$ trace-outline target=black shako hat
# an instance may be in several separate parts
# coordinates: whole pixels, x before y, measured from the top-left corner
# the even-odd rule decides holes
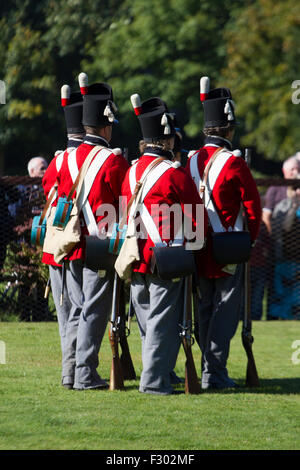
[[[81,72],[78,77],[81,93],[83,96],[83,115],[82,122],[84,126],[96,127],[101,126],[112,125],[115,120],[115,113],[117,112],[117,108],[113,100],[113,94],[111,86],[106,83],[95,83],[91,85],[88,85],[88,74]]]
[[[202,101],[204,113],[204,128],[215,127],[225,127],[229,125],[237,125],[238,123],[235,118],[235,105],[230,91],[227,87],[217,88],[210,90],[210,81],[208,77],[202,77],[200,80],[200,100]]]
[[[68,134],[84,133],[84,129],[82,123],[83,100],[80,92],[71,92],[69,85],[63,85],[61,88],[61,104],[63,108],[64,112],[66,125]]]
[[[153,139],[166,139],[174,136],[176,132],[175,129],[175,115],[169,112],[166,103],[158,97],[154,97],[147,100],[142,103],[139,94],[133,94],[130,99],[136,115],[137,115],[140,125],[144,141],[149,143]]]

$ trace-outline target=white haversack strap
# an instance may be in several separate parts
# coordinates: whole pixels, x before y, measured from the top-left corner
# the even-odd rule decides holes
[[[78,199],[79,209],[85,203],[89,194],[95,179],[100,170],[105,162],[112,153],[113,152],[109,149],[104,148],[99,151],[96,155],[94,159],[91,163],[84,179],[81,193]]]
[[[215,185],[218,178],[224,166],[232,155],[232,153],[230,152],[225,151],[220,153],[212,165],[209,172],[206,186],[205,187],[205,196],[206,208],[210,222],[214,232],[224,232],[225,230],[221,222],[220,218],[212,200],[211,196]],[[241,209],[238,216],[233,229],[235,231],[239,231],[243,229],[242,211]]]
[[[129,182],[132,195],[135,189],[136,183],[136,170],[138,159],[131,167],[129,171]]]
[[[153,169],[146,178],[145,182],[141,191],[140,202],[143,202],[147,194],[166,171],[172,168],[172,162],[167,160],[161,162],[158,166]]]
[[[57,151],[55,154],[55,162],[57,174],[60,170],[62,165],[63,159],[64,151]],[[48,194],[48,199],[51,197],[53,201],[56,199],[57,195],[57,183],[55,183],[52,187]],[[51,208],[51,204],[50,204],[46,214],[46,218],[49,216]]]
[[[137,196],[134,201],[130,208],[129,213],[129,218],[134,217],[135,213],[136,213],[137,207],[140,204],[141,200],[141,193],[142,189],[146,182],[146,178],[149,172],[149,168],[151,171],[151,167],[154,163],[155,165],[155,160],[153,160],[152,165],[151,164],[148,165],[144,171],[139,181],[141,184],[141,186]],[[129,173],[129,181],[131,193],[133,194],[135,190],[137,182],[136,177],[136,172],[137,162],[130,168]],[[154,171],[153,169],[152,172]]]
[[[145,227],[148,234],[155,246],[164,246],[167,244],[162,241],[162,240],[159,232],[156,225],[147,208],[144,204],[140,204],[138,208],[140,215]]]
[[[55,183],[53,187],[51,189],[48,194],[49,205],[45,215],[46,220],[49,217],[51,209],[52,202],[54,202],[57,196],[57,183]]]
[[[172,167],[172,161],[164,160],[147,175],[138,198],[132,206],[128,217],[133,217],[138,209],[140,215],[148,234],[155,246],[164,246],[167,244],[162,241],[159,231],[155,223],[143,201],[151,189],[164,173]],[[136,183],[136,165],[130,168],[129,179],[131,191],[133,193]],[[173,243],[173,245],[182,244],[183,242],[182,227],[180,227]]]
[[[197,152],[190,157],[190,172],[193,179],[197,187],[198,191],[200,190],[201,178],[199,173],[198,164],[198,157],[199,153]]]
[[[93,184],[96,177],[101,168],[107,159],[112,153],[112,150],[105,148],[99,150],[94,159],[91,163],[88,170],[83,182],[82,190],[78,199],[78,206],[79,210],[82,210],[87,228],[90,235],[98,235],[98,229],[95,218],[88,200],[88,196]],[[73,181],[74,182],[79,172],[77,164],[76,155],[76,150],[69,154],[68,161],[69,170]]]
[[[59,172],[61,168],[63,162],[64,152],[65,151],[61,151],[56,157],[55,164],[56,164],[56,168],[57,172]]]
[[[161,161],[148,175],[148,171],[149,166],[145,169],[143,174],[140,180],[143,185],[136,199],[130,208],[129,217],[133,217],[136,212],[138,205],[142,204],[146,196],[151,189],[158,180],[168,169],[172,167],[172,163],[168,161]],[[136,164],[130,170],[129,177],[129,181],[130,185],[131,193],[133,193],[136,185]]]

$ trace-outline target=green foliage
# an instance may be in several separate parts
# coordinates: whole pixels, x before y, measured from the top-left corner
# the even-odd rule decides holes
[[[74,90],[78,89],[77,75],[81,70],[88,73],[90,82],[107,81],[112,85],[119,110],[120,125],[115,131],[115,145],[128,148],[136,153],[140,133],[129,99],[132,93],[138,92],[142,99],[158,95],[165,99],[171,111],[176,112],[179,124],[184,131],[187,149],[201,144],[201,132],[203,121],[202,107],[199,98],[199,78],[204,75],[210,76],[212,86],[229,86],[237,105],[237,114],[242,124],[239,133],[243,145],[252,145],[262,154],[275,160],[283,159],[299,149],[299,131],[300,117],[297,106],[291,103],[292,81],[300,79],[299,60],[299,10],[295,0],[274,3],[270,0],[256,0],[245,2],[238,0],[221,0],[217,2],[190,0],[86,0],[42,0],[38,2],[16,0],[1,3],[0,10],[2,80],[7,84],[7,104],[0,107],[0,155],[4,154],[7,174],[27,172],[24,161],[40,153],[50,161],[56,149],[65,147],[66,131],[60,103],[60,87],[67,82]]]
[[[34,292],[38,285],[46,285],[49,275],[49,270],[47,265],[41,263],[41,259],[42,253],[41,249],[31,247],[27,242],[12,242],[8,245],[7,254],[2,272],[7,276],[12,276],[15,271],[17,273],[19,285],[24,284],[29,287],[28,295],[30,295]]]
[[[6,255],[3,267],[0,271],[0,277],[2,282],[0,300],[0,320],[7,319],[8,314],[23,316],[21,310],[25,307],[21,303],[28,300],[27,308],[29,311],[29,304],[37,304],[39,296],[44,292],[49,275],[49,267],[41,262],[42,254],[42,248],[38,247],[32,247],[30,241],[33,216],[40,211],[44,204],[44,197],[42,191],[31,190],[29,200],[24,200],[22,206],[18,209],[14,223],[13,229],[9,235],[9,242],[7,246]],[[8,282],[11,282],[11,288],[7,296],[2,303],[2,295]],[[17,281],[17,288],[13,297],[9,299],[14,290],[15,281]],[[20,289],[26,293],[26,298],[20,294]]]
[[[227,48],[227,64],[223,71],[222,78],[232,90],[237,103],[238,113],[244,123],[246,134],[242,141],[244,145],[255,145],[261,153],[272,159],[285,159],[300,149],[300,142],[298,129],[300,124],[299,106],[292,103],[292,82],[300,77],[300,54],[298,45],[300,38],[300,13],[297,3],[293,0],[288,0],[284,2],[272,2],[272,0],[258,0],[247,4],[245,8],[237,14],[227,26],[226,38]]]
[[[161,96],[167,103],[170,109],[177,113],[180,125],[185,131],[188,137],[199,137],[202,125],[202,112],[199,100],[199,78],[207,74],[214,78],[218,76],[219,69],[224,57],[224,50],[218,46],[222,43],[223,26],[229,17],[230,11],[226,2],[218,2],[217,6],[206,2],[189,1],[181,2],[175,0],[146,2],[143,0],[123,1],[123,11],[112,19],[109,28],[99,34],[86,49],[90,57],[82,62],[83,67],[93,80],[109,80],[117,94],[117,99],[122,117],[121,125],[125,134],[133,115],[129,98],[132,93],[138,92],[143,100],[151,96]],[[231,2],[231,9],[239,2]]]
[[[4,282],[1,283],[0,321],[9,321],[22,318],[20,309],[25,307],[21,304],[20,289],[25,286],[26,292],[26,297],[22,300],[28,302],[26,306],[29,310],[32,303],[36,304],[38,302],[37,297],[37,292],[44,292],[45,287],[48,279],[49,273],[48,266],[41,263],[41,258],[42,254],[41,250],[32,248],[29,244],[24,241],[11,241],[7,248],[7,253],[4,265],[1,271],[1,278]],[[7,294],[2,300],[2,296],[8,283],[12,283],[8,291]]]
[[[56,48],[59,56],[68,59],[68,56],[73,55],[75,51],[79,60],[82,55],[87,42],[93,41],[93,38],[108,26],[110,17],[114,14],[123,1],[119,0],[49,0],[45,5],[45,19],[47,27],[47,31],[45,35],[45,39],[51,48]]]

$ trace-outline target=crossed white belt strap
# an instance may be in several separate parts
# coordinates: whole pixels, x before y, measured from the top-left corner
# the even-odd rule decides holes
[[[59,172],[62,164],[63,160],[64,151],[62,151],[55,157],[56,159],[55,161],[56,167],[57,174]],[[48,194],[48,200],[51,196],[52,201],[54,201],[56,199],[57,195],[57,189],[56,182],[51,188]],[[50,204],[45,216],[46,219],[49,216],[51,208],[51,204]]]
[[[218,156],[213,163],[209,171],[208,175],[207,184],[205,187],[205,205],[208,215],[210,222],[214,232],[221,232],[225,231],[218,214],[215,208],[211,197],[214,186],[219,176],[221,171],[228,160],[232,155],[232,153],[226,151],[222,151]],[[191,156],[190,163],[190,167],[191,175],[199,191],[202,181],[199,173],[198,164],[198,152]],[[235,231],[239,231],[243,230],[242,208],[241,207],[233,229]]]
[[[63,161],[64,152],[63,151],[57,155],[56,160],[56,167],[57,173],[60,171]]]
[[[81,192],[77,202],[79,210],[82,210],[87,228],[90,235],[98,235],[98,229],[96,221],[90,205],[88,199],[87,199],[95,179],[102,166],[105,162],[112,152],[110,149],[102,148],[96,155],[94,159],[90,165],[84,180]],[[76,158],[76,154],[77,148],[68,155],[68,165],[71,177],[73,182],[75,181],[79,171],[78,168]]]
[[[172,167],[172,162],[166,160],[162,162],[150,172],[146,179],[139,196],[131,208],[129,214],[129,218],[134,216],[137,211],[139,211],[141,218],[150,237],[155,246],[165,246],[166,244],[162,240],[157,227],[147,208],[143,202],[147,194],[163,174]],[[130,168],[129,179],[131,194],[134,190],[136,185],[136,168],[137,164],[135,164]],[[182,226],[180,228],[172,245],[182,244]]]

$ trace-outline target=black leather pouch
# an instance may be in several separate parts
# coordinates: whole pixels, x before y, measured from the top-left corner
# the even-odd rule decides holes
[[[250,233],[247,231],[232,231],[230,232],[226,232],[212,233],[212,241],[213,257],[216,262],[221,265],[233,264],[237,264],[246,262],[250,259],[251,249],[251,242]]]
[[[152,247],[155,264],[155,271],[162,280],[170,280],[176,278],[184,277],[190,275],[194,273],[196,268],[194,253],[192,250],[186,250],[185,247],[180,245],[181,246],[161,247]]]
[[[96,270],[100,270],[113,271],[117,256],[109,252],[110,238],[102,239],[96,236],[86,236],[85,239],[86,243],[85,254],[85,266],[91,269]]]

